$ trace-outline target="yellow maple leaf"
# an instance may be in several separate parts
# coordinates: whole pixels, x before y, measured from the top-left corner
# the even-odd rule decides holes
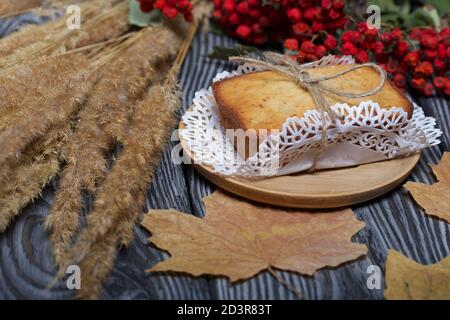
[[[408,182],[405,184],[405,188],[410,192],[417,203],[424,209],[427,214],[439,217],[450,223],[450,152],[445,152],[439,165],[433,165],[432,168],[439,182],[431,185],[423,184],[422,183]]]
[[[250,278],[262,270],[276,268],[311,275],[318,269],[327,266],[336,266],[344,262],[358,258],[367,253],[367,247],[362,244],[352,243],[350,237],[364,227],[364,222],[357,220],[351,209],[314,213],[297,210],[288,210],[260,205],[232,197],[220,191],[217,191],[204,199],[206,217],[202,219],[172,210],[152,210],[144,218],[143,224],[152,234],[150,241],[160,248],[169,252],[172,256],[168,260],[160,262],[147,271],[171,271],[188,273],[195,276],[206,274],[226,276],[232,281]]]
[[[386,263],[386,287],[384,294],[386,299],[410,300],[441,299],[450,299],[450,256],[435,264],[427,265],[421,265],[394,250],[389,250]]]

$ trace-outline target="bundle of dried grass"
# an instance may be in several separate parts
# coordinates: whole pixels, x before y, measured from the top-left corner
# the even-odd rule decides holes
[[[60,265],[62,253],[72,244],[72,239],[79,227],[79,216],[83,205],[82,192],[85,188],[93,194],[99,182],[105,176],[107,164],[106,154],[112,149],[117,141],[123,142],[123,136],[131,115],[133,106],[144,94],[149,85],[158,81],[164,72],[157,67],[173,59],[182,41],[176,30],[164,28],[149,28],[142,31],[129,40],[133,44],[126,50],[120,54],[120,58],[112,63],[106,70],[102,80],[97,84],[81,116],[81,120],[74,136],[68,145],[65,155],[67,164],[63,171],[59,190],[56,196],[55,201],[46,222],[48,228],[52,231],[51,238],[56,263]]]
[[[77,261],[83,271],[91,270],[91,274],[84,277],[82,289],[78,293],[78,298],[96,298],[100,293],[102,282],[109,273],[115,258],[117,246],[124,244],[129,244],[132,238],[133,225],[139,217],[145,202],[147,189],[150,183],[172,129],[176,123],[174,112],[179,105],[180,101],[175,89],[175,81],[168,84],[151,87],[146,96],[136,107],[130,130],[125,138],[123,151],[99,191],[95,201],[93,210],[88,217],[87,223],[88,227],[82,231],[77,242],[70,252],[68,261]],[[148,125],[151,118],[152,124]]]
[[[5,17],[14,14],[16,14],[27,11],[42,5],[43,4],[43,0],[15,0],[13,1],[2,1],[0,4],[0,17]]]
[[[67,31],[46,37],[36,43],[13,49],[7,57],[0,59],[0,74],[12,80],[5,92],[10,92],[9,101],[2,106],[4,112],[0,119],[0,144],[3,149],[0,155],[0,182],[5,182],[0,188],[0,226],[0,232],[15,217],[23,206],[37,196],[43,187],[58,171],[60,160],[64,159],[67,163],[62,175],[60,189],[45,225],[52,231],[51,237],[55,258],[63,273],[68,264],[79,263],[84,272],[83,289],[78,296],[82,298],[94,298],[98,296],[102,282],[109,273],[119,245],[129,245],[133,236],[133,225],[138,220],[145,201],[145,194],[175,121],[174,110],[180,104],[175,77],[201,19],[194,11],[195,20],[192,25],[175,21],[171,28],[164,26],[147,29],[138,33],[117,48],[112,48],[111,55],[94,63],[88,59],[96,56],[100,47],[90,45],[106,39],[119,36],[128,29],[125,15],[128,10],[125,2],[120,0],[120,4],[89,21],[82,32]],[[28,61],[35,62],[46,57],[70,58],[77,65],[89,66],[78,72],[66,72],[71,75],[61,80],[56,87],[51,86],[53,79],[30,80],[31,75],[37,71],[24,64]],[[78,231],[80,212],[83,204],[82,193],[85,189],[95,194],[94,209],[88,217],[87,228],[81,231],[74,245],[72,241]],[[107,155],[118,143],[122,143],[124,147],[111,172],[107,174]],[[22,100],[15,98],[32,82],[41,88],[30,97]],[[102,77],[92,70],[109,63]],[[80,118],[72,135],[70,121],[76,115]],[[24,74],[19,76],[16,70],[21,70]],[[67,64],[59,68],[69,68]]]
[[[42,42],[50,36],[61,33],[66,28],[66,16],[62,16],[62,17],[50,22],[40,25],[32,25],[23,27],[18,31],[0,40],[0,57],[3,58],[13,53],[17,50],[34,44]],[[101,12],[111,9],[112,5],[118,1],[116,0],[104,0],[100,1],[91,1],[88,3],[83,3],[79,4],[81,9],[83,22],[89,21]],[[103,28],[98,29],[100,30],[91,31],[97,33],[102,32]],[[103,32],[110,32],[109,29]],[[72,3],[74,1],[67,1]]]
[[[88,16],[94,14],[92,18],[87,20],[84,24],[82,30],[71,30],[64,27],[59,31],[48,34],[45,38],[38,41],[17,49],[8,55],[0,59],[0,68],[4,74],[12,67],[34,61],[47,56],[53,56],[65,53],[71,50],[99,42],[114,37],[120,36],[130,28],[127,21],[128,9],[127,3],[122,0],[111,8],[106,7],[101,14],[98,14],[99,10],[98,5],[87,5],[83,12]],[[59,27],[62,25],[57,23],[49,27]],[[7,44],[5,51],[11,51]],[[14,47],[14,42],[11,43]]]
[[[69,263],[76,263],[85,271],[89,270],[88,275],[84,277],[82,289],[78,293],[78,298],[87,299],[98,298],[103,282],[109,273],[115,259],[118,245],[129,245],[133,237],[133,227],[139,218],[145,202],[145,192],[150,184],[171,131],[175,124],[175,111],[180,104],[176,75],[187,52],[203,15],[198,15],[185,38],[178,55],[163,84],[151,86],[144,99],[139,102],[134,112],[129,131],[124,137],[123,143],[124,147],[117,161],[99,189],[95,200],[93,209],[87,219],[87,227],[83,230],[72,248],[63,254],[60,272],[61,276]],[[153,120],[149,126],[149,119]]]
[[[82,37],[74,40],[71,45],[72,49],[86,46],[120,36],[129,30],[130,26],[128,23],[128,13],[129,11],[127,2],[122,0],[118,1],[114,1],[119,3],[110,9],[105,11],[95,19],[91,21],[87,21],[86,25],[82,27],[87,33]]]
[[[65,123],[51,129],[46,136],[41,138],[29,145],[18,162],[8,172],[8,179],[1,185],[0,192],[0,232],[3,232],[25,206],[40,196],[42,190],[58,172],[60,167],[60,154],[62,146],[71,131],[70,123]]]
[[[0,231],[4,230],[15,216],[19,214],[21,209],[38,196],[45,185],[56,175],[59,170],[59,164],[62,159],[62,150],[72,133],[74,123],[78,118],[78,111],[83,105],[82,101],[77,101],[67,121],[60,119],[60,121],[53,122],[47,132],[39,138],[35,139],[15,158],[10,161],[5,163],[1,170],[5,177],[4,182],[0,188]],[[91,59],[85,70],[81,71],[81,75],[87,75],[94,72],[99,73],[103,65],[115,57],[108,50]],[[62,68],[58,66],[58,63],[53,64],[49,61],[55,72],[49,74],[56,78],[61,76],[60,72],[66,70],[70,67],[65,63],[59,64]],[[79,61],[71,56],[61,56],[53,59],[60,63],[66,59],[76,64]],[[99,76],[88,76],[94,83]],[[68,91],[64,94],[71,95],[75,91]],[[71,76],[66,72],[65,77]],[[91,87],[90,82],[86,86]],[[74,76],[81,76],[76,74],[74,72]],[[70,112],[70,107],[66,112]],[[69,99],[69,96],[65,100]]]
[[[32,99],[36,100],[41,98],[48,94],[49,88],[57,88],[69,78],[79,72],[79,64],[81,58],[75,58],[71,55],[62,55],[57,57],[44,59],[40,60],[36,63],[19,66],[12,71],[0,77],[0,95],[2,98],[0,101],[0,130],[8,127],[15,123],[24,113],[17,113],[22,109],[29,109],[28,104],[24,104],[24,99],[28,98],[28,102]]]
[[[3,129],[0,133],[0,144],[2,148],[0,155],[0,180],[5,176],[6,164],[19,158],[22,150],[31,142],[37,138],[43,136],[51,126],[66,122],[72,113],[78,109],[82,104],[96,79],[97,73],[91,76],[91,72],[87,70],[83,70],[66,79],[56,87],[48,88],[44,94],[37,98],[32,96],[26,98],[20,103],[27,108],[19,108],[19,111],[12,114],[7,118],[6,122],[11,124]],[[84,55],[78,54],[74,54],[71,58],[80,65],[87,65],[88,61]]]

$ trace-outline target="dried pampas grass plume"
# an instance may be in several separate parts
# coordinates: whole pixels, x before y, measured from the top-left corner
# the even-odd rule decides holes
[[[63,16],[53,21],[40,25],[31,25],[22,27],[20,30],[4,38],[0,39],[0,57],[4,58],[14,53],[19,55],[22,54],[18,50],[27,47],[31,50],[33,44],[42,43],[47,39],[54,37],[66,29],[66,16]],[[82,13],[83,21],[87,22],[94,18],[100,12],[104,12],[110,9],[117,0],[98,0],[96,1],[91,1],[79,4]],[[111,30],[104,30],[112,26],[109,25],[104,28],[99,28],[90,32],[97,34],[103,32],[111,33]],[[55,6],[59,7],[74,2],[70,0],[68,0],[61,3],[54,3],[54,1],[47,6]],[[98,36],[96,38],[103,38]]]
[[[133,43],[124,52],[120,54],[118,59],[106,67],[105,74],[94,89],[92,94],[80,116],[81,120],[74,135],[66,148],[65,155],[67,164],[62,173],[60,187],[56,195],[54,203],[46,220],[46,226],[51,232],[51,239],[55,262],[60,265],[63,252],[71,245],[73,236],[78,232],[80,212],[83,206],[82,192],[86,189],[92,193],[96,191],[97,186],[107,173],[107,155],[115,145],[117,141],[123,142],[123,136],[129,123],[129,119],[132,114],[134,105],[145,93],[146,89],[151,83],[158,82],[163,72],[157,67],[174,58],[181,41],[180,37],[174,31],[164,28],[147,28],[128,40]]]
[[[0,77],[0,95],[3,99],[0,99],[0,130],[7,128],[17,123],[20,118],[29,108],[29,102],[35,100],[41,99],[49,94],[49,89],[53,90],[59,87],[69,78],[79,72],[79,63],[84,61],[79,60],[83,58],[75,58],[71,55],[63,55],[52,58],[45,58],[40,60],[35,63],[15,67],[14,72],[10,72]],[[29,101],[24,103],[24,100]],[[45,109],[45,106],[40,107]]]
[[[126,2],[122,1],[111,8],[106,7],[99,15],[99,8],[97,2],[93,5],[87,4],[83,12],[87,17],[91,16],[84,24],[82,30],[71,30],[65,27],[65,22],[62,26],[61,31],[49,33],[45,38],[24,47],[18,48],[9,55],[0,58],[0,65],[1,73],[7,72],[10,68],[36,60],[46,56],[53,56],[63,54],[73,49],[82,47],[102,41],[106,39],[117,37],[126,32],[129,28],[127,17],[128,15],[128,7]]]
[[[10,1],[4,1],[0,2],[0,18],[2,18],[10,16],[15,14],[19,14],[23,12],[26,12],[43,4],[44,0],[16,0]]]
[[[124,138],[124,147],[110,174],[106,178],[99,190],[91,213],[87,219],[87,227],[83,230],[72,248],[64,253],[60,267],[60,277],[63,273],[67,264],[74,263],[79,264],[82,270],[92,270],[84,280],[83,288],[78,292],[77,298],[90,299],[98,298],[103,282],[111,270],[117,251],[117,246],[129,244],[133,237],[133,227],[139,218],[145,202],[145,191],[151,183],[154,171],[158,164],[171,130],[175,124],[175,111],[181,103],[176,80],[176,76],[189,48],[200,22],[205,15],[197,12],[197,16],[194,11],[195,20],[189,29],[181,46],[178,55],[163,84],[152,86],[145,97],[137,106],[134,112],[130,129]],[[154,119],[150,126],[147,119]],[[204,6],[199,6],[196,10],[201,10]]]
[[[170,134],[176,123],[174,112],[181,103],[175,89],[175,85],[173,83],[164,86],[158,85],[150,88],[146,96],[136,107],[130,131],[125,138],[123,151],[112,170],[99,190],[92,213],[87,217],[87,228],[82,231],[74,247],[69,251],[66,263],[77,260],[82,270],[96,270],[84,277],[82,289],[78,293],[79,298],[89,299],[98,297],[103,281],[109,273],[115,258],[117,246],[123,244],[129,244],[133,236],[133,226],[138,219],[145,204],[146,191],[152,180],[155,169],[159,163],[161,155],[168,141]],[[153,119],[150,126],[149,119]]]
[[[11,116],[16,120],[13,125],[9,126],[0,132],[0,144],[2,148],[0,155],[0,181],[4,177],[4,173],[5,164],[18,158],[25,147],[35,139],[44,135],[50,127],[68,121],[69,117],[81,107],[99,74],[84,70],[69,78],[57,88],[49,88],[45,95],[36,99],[33,97],[26,98],[22,103],[27,107]],[[79,62],[80,65],[87,64],[86,58],[82,55],[74,55],[73,59]]]
[[[42,190],[51,180],[56,175],[59,170],[61,148],[66,141],[71,132],[71,123],[64,123],[51,129],[46,136],[36,140],[26,148],[21,158],[15,165],[11,167],[7,178],[0,188],[0,232],[3,232],[24,207],[40,196]]]

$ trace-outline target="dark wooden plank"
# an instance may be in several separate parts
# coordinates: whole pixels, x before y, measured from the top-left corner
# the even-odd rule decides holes
[[[382,290],[369,290],[366,285],[367,277],[367,267],[371,265],[379,266],[383,273],[386,254],[388,249],[395,249],[422,263],[432,263],[438,261],[449,254],[450,228],[445,222],[425,216],[423,212],[414,202],[403,188],[399,188],[381,198],[353,207],[357,217],[366,222],[366,227],[354,237],[353,241],[368,244],[369,252],[367,256],[354,262],[347,263],[338,268],[319,270],[313,278],[282,271],[281,276],[300,290],[306,299],[380,299],[384,296]],[[295,299],[295,295],[277,282],[266,271],[251,280],[232,285],[225,279],[211,280],[215,298],[226,299]],[[427,163],[437,163],[444,150],[448,150],[448,139],[449,113],[448,102],[444,99],[428,98],[430,99],[420,99],[419,103],[424,107],[427,114],[438,118],[438,124],[443,130],[445,134],[442,145],[425,151],[419,165],[409,179],[426,183],[434,183],[434,178]],[[185,171],[194,214],[204,216],[204,210],[201,199],[212,192],[216,188],[203,178],[191,166],[186,166]],[[199,50],[200,57],[205,63],[201,69],[194,72],[196,79],[194,88],[190,86],[184,89],[192,92],[188,95],[192,97],[196,90],[207,87],[216,73],[230,67],[215,61],[209,61],[206,57],[209,50],[198,49],[199,43],[191,50]],[[209,35],[203,46],[209,49],[216,43],[230,46],[234,44],[221,37]],[[190,100],[185,104],[190,106]]]
[[[282,271],[281,276],[301,291],[307,299],[353,298],[366,299],[382,299],[382,290],[368,290],[366,286],[366,269],[370,264],[378,265],[384,272],[384,262],[387,250],[393,248],[422,263],[436,262],[450,253],[450,229],[448,224],[425,215],[414,203],[403,188],[399,187],[384,197],[353,208],[357,217],[365,221],[367,227],[354,237],[354,241],[369,245],[369,254],[364,258],[337,268],[318,271],[313,278]],[[227,280],[204,277],[195,279],[190,277],[170,274],[147,274],[143,271],[167,255],[147,245],[147,232],[136,226],[136,239],[130,248],[121,250],[114,269],[104,288],[103,298],[203,299],[208,298],[233,299],[295,299],[295,295],[274,280],[270,274],[263,272],[251,280],[232,285]],[[44,197],[25,210],[12,227],[0,237],[0,298],[70,298],[73,294],[65,290],[63,282],[51,290],[45,289],[55,271],[49,253],[47,237],[40,224],[51,203],[55,184],[45,190]],[[200,216],[204,215],[201,198],[215,190],[213,186],[188,165],[176,165],[171,161],[170,152],[177,142],[173,142],[167,149],[153,185],[148,194],[147,206],[151,208],[173,208]],[[181,82],[184,88],[183,105],[184,110],[190,103],[195,91],[208,85],[215,74],[228,66],[220,61],[209,61],[206,55],[214,45],[231,46],[234,42],[227,37],[198,34],[182,71]],[[427,163],[438,163],[443,151],[448,150],[449,131],[449,105],[446,99],[417,99],[428,114],[436,117],[439,125],[446,133],[442,145],[425,151],[419,164],[409,179],[430,184],[435,181]]]

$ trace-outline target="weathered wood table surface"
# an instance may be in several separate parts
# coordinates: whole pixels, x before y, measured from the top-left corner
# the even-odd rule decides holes
[[[387,249],[394,249],[423,264],[434,263],[450,254],[450,225],[442,221],[426,216],[402,187],[398,188],[378,199],[353,207],[356,217],[366,222],[366,227],[355,236],[353,241],[367,244],[369,251],[366,257],[339,267],[322,269],[312,277],[286,272],[279,272],[282,278],[300,290],[306,299],[383,299],[384,282],[381,289],[368,289],[366,283],[368,277],[367,268],[371,265],[379,266],[383,274]],[[122,248],[113,271],[105,284],[102,296],[106,299],[296,299],[295,295],[278,282],[266,271],[249,280],[232,285],[224,278],[206,277],[196,278],[174,274],[150,274],[143,271],[168,255],[148,245],[146,231],[136,225],[135,240],[130,248]],[[62,282],[51,289],[47,288],[56,271],[51,258],[48,237],[42,226],[42,222],[52,202],[57,183],[57,178],[45,190],[42,197],[26,208],[5,233],[0,235],[0,299],[70,299],[75,294]],[[172,162],[170,152],[177,142],[173,141],[167,148],[153,183],[147,194],[147,208],[173,208],[193,215],[204,216],[201,198],[214,191],[215,187],[203,178],[189,165],[177,165]],[[215,45],[232,46],[234,41],[224,36],[198,33],[181,72],[181,82],[184,94],[180,116],[190,103],[196,90],[207,87],[215,74],[229,67],[225,62],[207,59],[208,54]],[[431,98],[412,97],[424,108],[427,115],[434,116],[444,134],[441,145],[424,151],[421,160],[409,179],[413,181],[432,184],[436,180],[428,164],[439,162],[443,152],[449,150],[450,130],[450,102],[443,97]],[[39,19],[26,15],[0,22],[0,37],[11,33],[20,23],[36,23]]]

